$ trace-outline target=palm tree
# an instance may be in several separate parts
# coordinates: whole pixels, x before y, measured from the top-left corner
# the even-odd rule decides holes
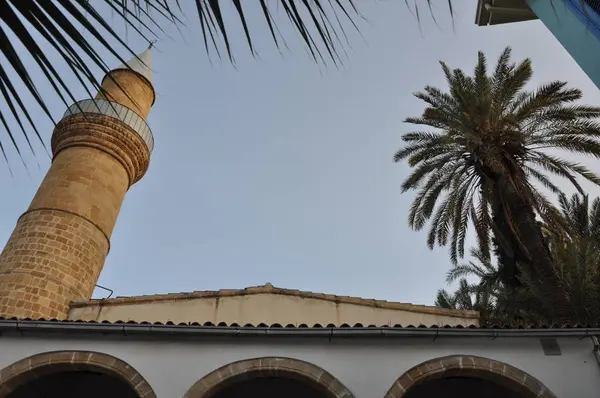
[[[435,306],[442,308],[453,309],[473,310],[477,310],[478,304],[473,302],[473,294],[474,286],[468,283],[467,279],[463,278],[459,280],[459,286],[455,292],[451,293],[444,289],[439,289],[436,297]]]
[[[568,293],[570,304],[574,310],[574,318],[577,323],[596,326],[600,320],[600,197],[591,203],[586,195],[575,194],[569,199],[564,195],[559,195],[560,215],[563,219],[562,227],[558,229],[545,225],[543,230],[549,244],[550,252],[559,276]],[[523,285],[515,288],[506,285],[503,281],[501,269],[488,258],[483,257],[478,249],[471,249],[471,261],[465,264],[455,264],[447,275],[447,282],[451,283],[460,278],[458,290],[452,295],[443,290],[438,291],[436,305],[445,308],[454,308],[477,309],[481,312],[482,321],[488,323],[500,322],[509,324],[520,323],[554,323],[557,317],[555,309],[545,300],[543,282],[531,277],[527,271],[521,274]],[[478,301],[470,303],[474,292],[485,293],[488,305],[482,308]],[[475,277],[478,281],[467,286],[466,277]]]
[[[515,290],[504,283],[506,276],[501,264],[495,264],[490,257],[485,256],[482,251],[476,248],[471,248],[469,253],[471,258],[467,263],[459,264],[453,264],[451,269],[447,272],[446,281],[449,284],[459,281],[459,288],[454,296],[459,292],[464,290],[463,284],[467,277],[475,277],[477,282],[469,285],[469,293],[476,298],[474,306],[480,312],[481,320],[485,323],[509,323],[517,317],[517,310],[519,306],[515,300],[518,297],[514,294]]]
[[[562,191],[550,179],[547,173],[566,178],[582,193],[577,176],[600,185],[600,178],[582,165],[548,153],[547,149],[560,149],[574,153],[600,157],[600,107],[575,104],[582,96],[580,89],[568,88],[566,82],[556,81],[545,84],[532,91],[525,88],[532,75],[531,61],[527,59],[518,64],[510,62],[511,48],[506,48],[500,57],[493,72],[489,75],[485,56],[481,51],[472,77],[459,69],[451,70],[445,63],[440,62],[450,88],[448,92],[429,86],[414,95],[428,104],[421,117],[409,117],[404,122],[429,127],[433,130],[405,133],[402,138],[407,144],[395,154],[394,161],[406,160],[413,170],[402,184],[403,191],[416,190],[417,194],[409,213],[409,226],[420,231],[429,220],[428,247],[450,244],[451,261],[455,264],[463,255],[469,224],[473,224],[479,247],[484,256],[489,257],[492,243],[502,265],[512,276],[512,285],[519,286],[519,273],[524,269],[544,283],[546,300],[556,309],[561,322],[572,321],[573,314],[566,292],[556,272],[536,215],[549,225],[561,225],[549,199],[532,185],[535,181],[556,195]]]
[[[112,17],[123,22],[130,31],[150,44],[158,38],[167,36],[164,25],[173,24],[182,27],[185,14],[180,0],[108,0],[93,2],[86,0],[6,0],[0,2],[0,20],[8,30],[0,29],[0,48],[4,56],[0,69],[0,91],[6,107],[0,107],[0,122],[8,134],[8,143],[0,137],[0,152],[11,169],[6,155],[7,144],[14,148],[23,162],[22,152],[16,138],[17,134],[10,125],[17,126],[33,154],[32,133],[42,144],[45,144],[25,103],[25,92],[29,94],[46,115],[54,122],[46,103],[48,96],[36,89],[43,80],[50,83],[54,90],[50,98],[57,96],[68,106],[75,101],[71,86],[65,82],[65,72],[70,72],[75,79],[84,86],[90,96],[100,87],[92,68],[100,68],[105,74],[109,68],[100,52],[104,51],[124,62],[135,53],[99,11],[100,4],[112,12]],[[331,62],[338,66],[349,42],[347,29],[359,30],[359,24],[364,19],[355,0],[195,0],[197,14],[207,55],[214,53],[219,57],[223,56],[234,62],[231,34],[231,27],[241,26],[251,55],[256,55],[255,43],[251,21],[247,18],[248,10],[254,6],[262,17],[258,23],[267,27],[273,43],[278,49],[289,46],[279,28],[281,23],[290,23],[292,33],[298,33],[310,56],[317,62]],[[44,78],[33,77],[31,64],[27,65],[25,55],[30,56]],[[418,0],[412,13],[419,16],[418,4],[426,4],[432,13],[430,0]],[[47,55],[48,50],[53,50],[58,56],[58,62]],[[228,8],[234,10],[234,19],[227,18]],[[453,12],[451,0],[447,3],[452,17]]]
[[[481,320],[487,323],[493,323],[497,320],[496,311],[496,299],[493,290],[489,289],[478,284],[470,284],[466,278],[461,278],[457,289],[452,294],[444,289],[439,289],[436,298],[434,305],[441,308],[454,309],[470,310],[479,311]]]
[[[539,303],[530,301],[533,299],[526,288],[512,286],[509,277],[501,264],[494,262],[491,258],[487,257],[477,248],[470,248],[470,259],[467,263],[459,264],[453,264],[451,269],[447,272],[446,281],[449,284],[459,280],[459,288],[450,298],[459,297],[467,292],[476,299],[473,309],[480,311],[481,321],[488,324],[510,324],[532,322],[539,322],[544,318],[539,315]],[[463,287],[468,277],[476,278],[477,282],[470,284],[468,290]],[[445,291],[439,290],[436,303],[444,304],[440,299]]]
[[[469,262],[461,264],[457,263],[452,265],[452,267],[447,273],[446,278],[446,282],[450,284],[462,278],[469,276],[473,276],[479,279],[479,285],[492,287],[503,281],[502,271],[491,261],[490,257],[486,256],[479,248],[471,248],[469,253],[471,258]]]
[[[554,230],[550,228],[546,229],[551,254],[557,268],[559,276],[568,290],[570,299],[579,323],[586,324],[597,324],[600,320],[600,198],[595,198],[591,204],[587,195],[573,194],[570,200],[564,195],[560,195],[559,200],[561,214],[564,219],[566,228],[562,230]],[[528,278],[527,285],[531,292],[537,292],[541,290],[540,282],[532,278]],[[543,307],[543,301],[539,295],[532,294],[539,303],[542,309],[541,313],[552,315],[552,309]]]

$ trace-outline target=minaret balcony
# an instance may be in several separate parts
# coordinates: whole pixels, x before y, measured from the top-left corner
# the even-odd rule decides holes
[[[145,119],[129,108],[115,102],[102,99],[87,99],[76,102],[69,107],[63,116],[63,119],[72,116],[84,113],[99,114],[119,120],[135,131],[142,139],[146,144],[150,153],[152,153],[154,145],[154,139],[150,128]]]

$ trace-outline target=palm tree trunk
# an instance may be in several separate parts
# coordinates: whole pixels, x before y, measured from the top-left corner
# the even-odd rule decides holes
[[[535,213],[529,204],[518,191],[508,175],[500,175],[498,179],[498,192],[507,211],[511,217],[519,239],[526,251],[525,255],[531,268],[530,270],[531,276],[539,280],[543,289],[544,298],[553,309],[558,323],[563,324],[576,323],[575,315],[566,290],[561,281],[556,271],[547,246],[543,237],[541,228],[535,218]]]
[[[507,287],[516,288],[521,286],[520,275],[520,269],[516,264],[527,260],[523,253],[519,250],[518,243],[510,230],[505,214],[505,210],[502,205],[500,198],[495,198],[492,208],[492,215],[494,238],[493,237],[494,253],[498,261],[498,272],[501,280]]]

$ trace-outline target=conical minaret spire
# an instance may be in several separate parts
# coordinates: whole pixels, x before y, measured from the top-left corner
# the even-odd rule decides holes
[[[122,64],[107,74],[102,81],[102,89],[95,98],[102,98],[119,103],[135,111],[141,116],[146,118],[155,99],[155,93],[153,87],[153,78],[151,66],[151,47],[134,57],[125,64]]]
[[[102,87],[96,98],[81,101],[71,106],[57,125],[52,136],[53,162],[27,211],[20,217],[12,234],[0,255],[0,316],[24,318],[67,318],[71,301],[90,299],[110,248],[110,239],[123,201],[128,188],[141,179],[147,170],[154,143],[152,134],[145,120],[155,99],[150,62],[150,48],[128,63],[109,72],[102,81]]]
[[[151,54],[152,42],[147,49],[130,60],[126,64],[122,64],[116,69],[130,69],[138,73],[145,78],[152,84],[153,82],[153,75],[151,67]]]

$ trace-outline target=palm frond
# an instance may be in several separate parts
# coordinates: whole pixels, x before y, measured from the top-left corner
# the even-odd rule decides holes
[[[456,307],[456,303],[454,298],[450,293],[443,289],[439,289],[441,290],[438,290],[435,302],[435,306],[442,308],[451,309],[455,309]]]
[[[106,0],[95,2],[84,0],[7,0],[0,3],[0,18],[4,25],[0,29],[0,46],[4,57],[0,65],[0,92],[7,107],[0,107],[0,120],[8,135],[8,143],[0,136],[0,151],[10,168],[6,152],[9,144],[25,163],[18,136],[18,130],[22,134],[30,151],[35,155],[31,134],[46,148],[31,112],[28,97],[55,123],[47,102],[57,98],[67,106],[76,101],[73,92],[81,84],[90,96],[99,88],[97,69],[103,74],[109,71],[105,61],[107,54],[122,63],[136,54],[103,15],[102,9],[109,10],[125,27],[150,44],[160,37],[168,37],[166,26],[173,25],[178,29],[183,26],[189,4],[178,0]],[[317,63],[340,65],[347,55],[346,48],[350,46],[349,29],[361,34],[359,25],[365,20],[355,0],[271,0],[243,1],[195,0],[194,4],[206,53],[209,58],[226,56],[231,62],[235,63],[232,35],[235,28],[241,26],[250,54],[257,57],[256,28],[266,26],[270,35],[270,39],[277,49],[288,48],[285,32],[297,33],[309,56]],[[416,11],[425,6],[433,13],[429,0],[415,2]],[[253,11],[252,6],[262,17],[255,21],[248,17]],[[53,92],[39,92],[38,87],[48,84]],[[454,15],[451,0],[448,3],[451,19]],[[281,24],[287,24],[291,29],[280,29]],[[43,76],[37,78],[36,68]],[[70,83],[74,79],[78,84]]]
[[[550,148],[595,157],[600,157],[600,107],[571,104],[582,96],[579,90],[567,87],[565,82],[551,82],[529,92],[525,88],[532,75],[531,61],[527,59],[517,64],[510,62],[510,47],[500,57],[493,72],[488,76],[486,56],[481,51],[472,77],[441,62],[448,85],[448,92],[429,86],[414,95],[427,105],[420,117],[410,117],[404,120],[408,123],[432,127],[434,131],[406,133],[403,137],[406,145],[395,153],[394,162],[406,160],[413,169],[402,185],[402,191],[418,190],[409,214],[409,225],[418,230],[430,221],[431,226],[427,242],[429,246],[450,244],[452,263],[463,256],[468,224],[473,223],[482,251],[488,251],[489,232],[493,229],[490,215],[493,196],[497,194],[498,176],[509,172],[519,191],[538,214],[550,217],[551,201],[533,188],[532,181],[537,181],[556,195],[563,192],[551,178],[552,174],[565,178],[583,193],[578,176],[599,185],[600,178],[584,166],[544,152]],[[512,214],[506,213],[507,220],[513,218]]]

